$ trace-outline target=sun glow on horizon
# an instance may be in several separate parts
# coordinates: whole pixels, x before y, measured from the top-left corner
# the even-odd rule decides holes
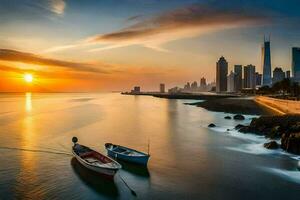
[[[33,81],[33,77],[32,74],[25,74],[24,77],[25,82],[30,83]]]

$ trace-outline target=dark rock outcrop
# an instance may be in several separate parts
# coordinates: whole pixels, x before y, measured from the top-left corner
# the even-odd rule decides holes
[[[281,140],[281,148],[287,151],[288,152],[296,154],[300,154],[300,133],[286,133],[282,135]]]
[[[279,144],[275,141],[270,141],[272,142],[268,142],[264,144],[264,147],[268,149],[278,149],[279,148]]]
[[[281,138],[281,148],[291,153],[300,154],[300,115],[282,115],[278,116],[263,116],[256,118],[252,120],[249,126],[240,127],[239,132],[248,133],[252,133],[260,135],[263,135],[268,138],[277,139]]]
[[[234,129],[239,130],[245,127],[245,125],[239,124],[234,127],[236,128]]]
[[[235,114],[233,118],[236,120],[245,120],[245,117],[243,115],[237,114],[236,116]]]
[[[207,126],[211,128],[213,127],[216,127],[216,125],[212,123]]]
[[[232,119],[231,116],[225,116],[224,119]]]

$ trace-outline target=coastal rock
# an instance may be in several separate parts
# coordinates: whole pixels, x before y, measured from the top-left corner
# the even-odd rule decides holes
[[[232,119],[231,116],[225,116],[224,119]]]
[[[239,130],[245,127],[245,125],[239,124],[234,127],[236,128],[234,129]]]
[[[282,115],[278,116],[262,116],[258,118],[252,119],[252,120],[249,126],[239,126],[239,132],[246,133],[253,133],[259,135],[263,135],[268,138],[277,139],[281,138],[281,148],[288,152],[296,154],[300,154],[300,115]]]
[[[207,126],[211,128],[216,127],[216,125],[212,123]]]
[[[281,136],[280,127],[281,126],[276,126],[272,128],[270,132],[266,135],[267,137],[273,139],[277,138]]]
[[[283,133],[291,133],[300,132],[300,115],[282,115],[278,116],[262,116],[258,118],[252,119],[250,125],[246,127],[239,130],[241,132],[247,132],[254,133],[260,135],[264,135],[269,138],[280,138]]]
[[[238,114],[233,117],[235,120],[245,120],[245,117],[242,115]]]
[[[264,143],[264,147],[268,149],[278,149],[279,147],[278,143],[276,141],[272,141],[270,142]]]
[[[286,134],[282,134],[281,141],[281,148],[287,151],[288,152],[295,154],[300,154],[300,133],[284,133]]]

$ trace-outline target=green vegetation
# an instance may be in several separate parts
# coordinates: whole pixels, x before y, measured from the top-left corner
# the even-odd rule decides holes
[[[266,86],[261,87],[257,92],[257,94],[264,95],[279,95],[283,97],[296,97],[298,98],[300,94],[300,88],[298,83],[297,82],[293,82],[289,79],[287,78],[283,80],[272,85],[272,87]]]

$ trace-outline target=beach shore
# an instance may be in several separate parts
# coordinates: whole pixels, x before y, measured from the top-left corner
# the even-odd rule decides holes
[[[252,98],[224,98],[220,99],[216,99],[208,100],[201,102],[192,103],[188,103],[188,105],[193,105],[204,108],[210,111],[223,112],[235,114],[239,114],[260,115],[272,115],[277,114],[272,110],[267,108],[259,104]]]

